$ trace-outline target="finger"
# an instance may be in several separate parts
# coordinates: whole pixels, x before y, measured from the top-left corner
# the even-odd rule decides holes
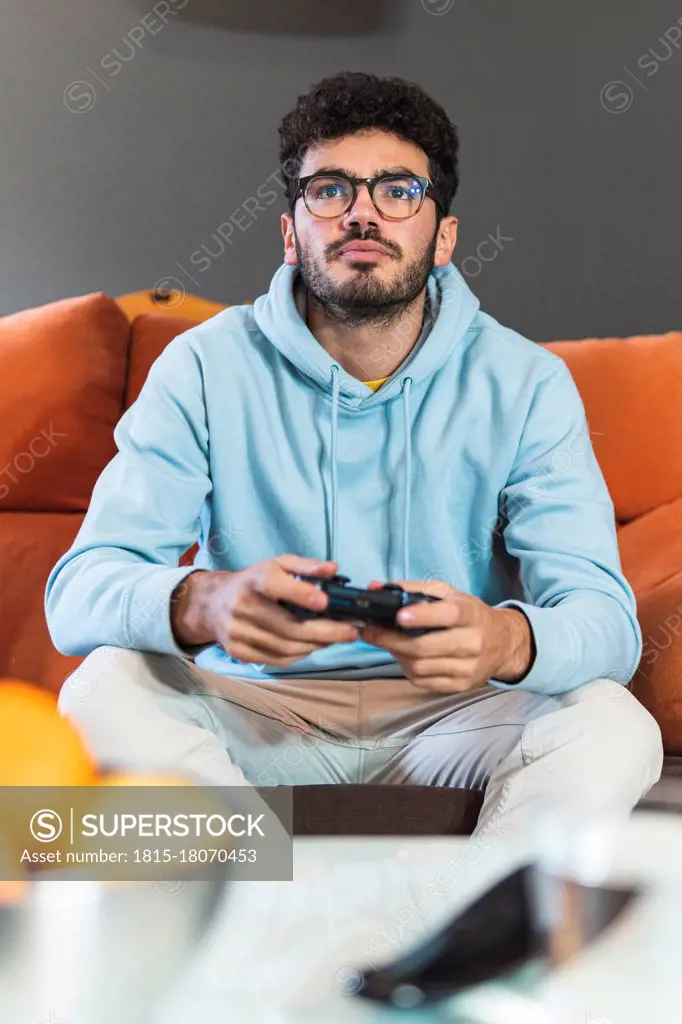
[[[448,693],[458,693],[473,689],[478,685],[477,677],[473,672],[468,672],[462,675],[454,674],[450,671],[442,674],[418,675],[413,672],[414,664],[411,660],[398,657],[397,660],[401,666],[404,674],[417,688],[424,690]]]
[[[307,642],[325,645],[336,643],[353,642],[359,639],[360,635],[358,627],[346,622],[321,618],[319,619],[311,619],[301,622],[297,620],[294,630],[294,638]]]
[[[424,680],[441,677],[447,677],[458,681],[470,679],[475,675],[477,667],[477,661],[473,659],[456,659],[444,657],[446,658],[427,658],[405,659],[410,671],[410,678],[417,678]]]
[[[329,560],[320,560],[294,554],[283,554],[272,560],[279,565],[287,572],[294,573],[329,576],[334,574],[337,570],[337,562]]]
[[[401,587],[404,590],[411,593],[423,594],[443,599],[461,596],[471,597],[465,592],[457,589],[439,580],[394,580],[386,581]],[[367,585],[367,589],[374,590],[384,587],[385,583],[375,580],[370,580]]]
[[[417,678],[411,680],[415,686],[428,691],[448,694],[465,692],[474,688],[475,684],[473,680],[461,679],[448,676],[443,676],[439,677]]]
[[[249,603],[243,603],[239,609],[235,609],[235,616],[248,622],[252,622],[269,632],[283,638],[325,646],[333,643],[352,642],[359,638],[359,630],[348,623],[322,618],[302,620],[286,609],[255,593]]]
[[[241,660],[245,660],[244,651],[253,656],[249,660],[268,662],[270,658],[290,658],[298,660],[307,656],[317,649],[317,645],[275,637],[256,625],[239,620],[233,619],[230,624],[230,628],[220,638],[221,644],[227,653]]]
[[[403,633],[396,631],[401,643],[406,639],[409,643],[409,654],[414,657],[422,658],[449,657],[459,660],[479,657],[483,650],[482,636],[479,630],[470,628],[458,628],[450,629],[444,628],[432,630],[417,637],[409,637],[405,638]]]
[[[302,607],[317,611],[323,610],[328,604],[327,595],[313,583],[298,580],[288,571],[274,561],[262,565],[261,571],[256,571],[251,580],[251,588],[254,592],[274,601],[286,600]]]
[[[432,602],[416,603],[400,609],[396,616],[396,622],[399,626],[409,629],[435,628],[448,629],[456,627],[463,629],[474,625],[477,615],[477,610],[474,603],[463,598],[449,598]]]
[[[288,666],[300,660],[300,656],[281,657],[273,654],[260,648],[254,648],[246,644],[236,643],[230,651],[226,649],[226,653],[239,662],[247,664],[264,665],[278,667]]]
[[[392,653],[410,657],[422,657],[449,656],[455,658],[464,658],[481,655],[481,641],[477,630],[469,629],[436,629],[417,637],[412,637],[399,630],[368,625],[361,630],[362,637],[367,643],[388,649]]]
[[[410,653],[409,643],[406,643],[407,638],[398,631],[369,624],[360,628],[360,635],[365,642],[371,645],[384,648],[397,657],[399,654],[408,656]]]

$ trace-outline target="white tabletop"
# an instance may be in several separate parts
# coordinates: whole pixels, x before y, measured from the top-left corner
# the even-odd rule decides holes
[[[516,994],[493,985],[481,986],[430,1012],[383,1011],[368,1001],[345,994],[344,985],[355,966],[389,961],[426,935],[528,856],[528,846],[492,840],[483,848],[473,840],[456,837],[300,838],[294,842],[294,882],[244,882],[233,885],[217,913],[211,930],[192,963],[165,997],[153,1024],[215,1024],[223,1020],[232,1024],[343,1024],[391,1021],[490,1021],[513,1024],[680,1024],[682,1013],[682,818],[639,812],[630,819],[626,841],[619,850],[609,880],[636,880],[652,887],[651,894],[608,941],[599,941],[583,957],[531,988],[535,1005],[524,1005],[522,985]],[[476,1016],[484,999],[500,998],[504,1016]]]

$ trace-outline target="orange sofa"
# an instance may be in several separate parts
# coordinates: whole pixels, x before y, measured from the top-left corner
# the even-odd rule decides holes
[[[73,540],[86,511],[95,480],[115,452],[112,432],[119,417],[137,396],[152,362],[174,336],[223,307],[190,295],[138,293],[115,300],[99,293],[65,300],[0,318],[0,632],[0,677],[23,677],[56,691],[81,659],[62,656],[52,646],[43,616],[43,593],[48,572]],[[547,343],[568,364],[584,400],[592,440],[615,505],[623,568],[637,596],[644,641],[643,657],[632,684],[635,694],[660,722],[668,755],[682,755],[682,415],[682,332],[659,336]]]

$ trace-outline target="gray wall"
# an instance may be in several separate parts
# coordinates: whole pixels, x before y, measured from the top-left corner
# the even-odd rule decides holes
[[[452,210],[460,219],[460,239],[454,258],[490,314],[534,339],[682,330],[682,301],[679,281],[682,63],[682,6],[678,0],[566,0],[345,0],[347,23],[340,16],[344,6],[305,0],[171,0],[142,22],[156,0],[69,0],[65,3],[1,0],[0,20],[0,310],[4,313],[99,288],[112,295],[154,285],[159,279],[178,278],[187,291],[234,304],[262,293],[281,260],[279,185],[266,209],[248,214],[248,198],[267,191],[277,164],[277,124],[299,94],[324,75],[348,68],[415,79],[444,106],[461,131],[462,185]],[[233,215],[231,243],[202,270],[190,260],[203,243],[218,253],[213,233]],[[491,234],[499,237],[498,248],[486,247],[476,249]]]

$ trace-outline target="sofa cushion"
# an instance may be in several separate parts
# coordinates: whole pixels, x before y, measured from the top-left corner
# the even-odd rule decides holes
[[[623,570],[639,600],[657,587],[678,574],[682,574],[682,498],[659,507],[622,526],[618,531],[618,541]]]
[[[2,580],[0,588],[0,677],[18,677],[37,683],[55,692],[69,673],[75,669],[82,659],[62,655],[52,645],[45,618],[43,596],[48,575],[59,558],[71,545],[84,517],[82,513],[43,513],[3,512],[0,516],[0,561]]]
[[[0,510],[84,511],[89,503],[95,481],[114,453],[113,429],[121,414],[125,384],[130,322],[112,299],[100,293],[63,300],[0,318],[0,377],[3,387],[3,399],[0,405]]]
[[[660,505],[682,497],[682,417],[679,412],[682,389],[682,332],[671,332],[665,335],[552,342],[544,345],[565,360],[583,399],[594,449],[613,499],[618,521],[626,522]]]
[[[173,338],[195,326],[197,322],[186,318],[164,314],[145,313],[137,316],[132,320],[131,329],[130,358],[125,403],[126,409],[136,400],[153,363]]]

